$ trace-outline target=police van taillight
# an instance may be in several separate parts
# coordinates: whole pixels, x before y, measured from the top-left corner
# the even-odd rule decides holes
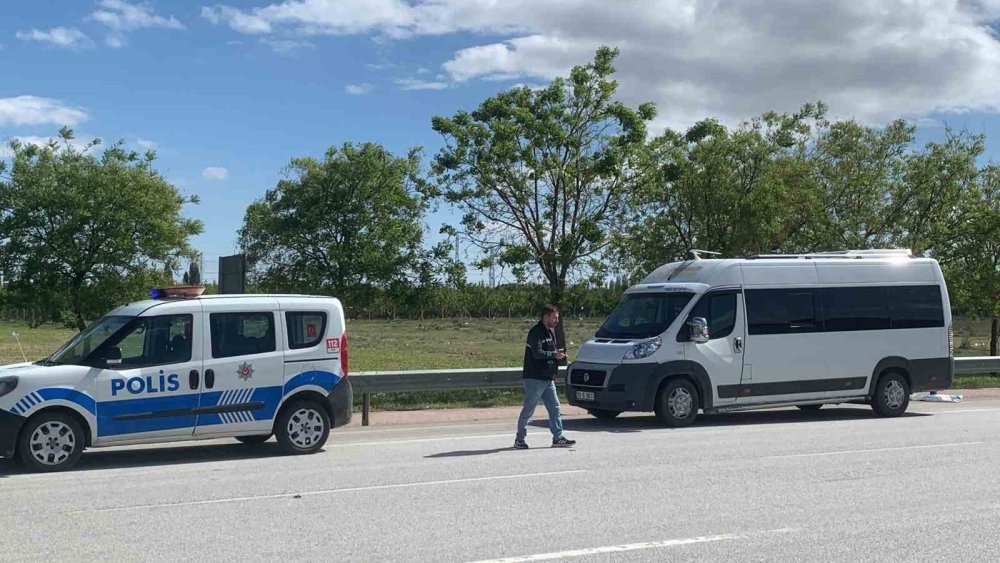
[[[948,326],[947,338],[947,342],[949,353],[949,357],[954,357],[953,334],[953,326],[950,322]]]
[[[347,377],[349,364],[348,359],[348,336],[346,331],[342,333],[340,345],[340,358],[342,374],[343,377]]]

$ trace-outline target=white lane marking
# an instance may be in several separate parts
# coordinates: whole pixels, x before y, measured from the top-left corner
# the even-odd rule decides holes
[[[957,447],[968,446],[983,444],[980,440],[975,442],[971,442],[909,446],[853,450],[849,450],[826,452],[799,454],[795,454],[771,456],[766,457],[770,459],[789,458],[813,457],[875,452],[921,449]]]
[[[371,446],[376,445],[387,445],[428,442],[445,441],[464,439],[489,438],[500,438],[505,437],[510,438],[513,444],[514,433],[509,432],[504,434],[480,435],[459,435],[444,437],[386,441],[326,444],[323,448],[340,447]],[[528,437],[545,435],[549,437],[550,433],[539,432],[526,434]]]
[[[930,412],[935,415],[944,414],[972,413],[977,412],[995,412],[1000,411],[1000,408],[973,408],[971,409],[950,410],[946,411],[921,411],[924,412]]]
[[[551,476],[560,476],[583,473],[587,470],[567,470],[561,471],[507,475],[459,479],[415,482],[334,489],[240,497],[236,497],[196,501],[188,501],[105,508],[76,511],[74,512],[109,512],[171,507],[205,505],[272,499],[289,498],[344,493],[419,487],[491,481],[507,480]]]
[[[756,534],[723,534],[712,536],[706,536],[651,542],[647,542],[580,549],[538,554],[516,557],[482,560],[474,563],[520,563],[584,557],[588,556],[641,550],[658,549],[703,543],[744,539]],[[794,531],[793,529],[776,529],[762,533],[784,533]]]

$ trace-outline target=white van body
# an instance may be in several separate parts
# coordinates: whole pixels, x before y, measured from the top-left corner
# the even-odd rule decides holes
[[[935,260],[913,256],[907,250],[872,250],[822,254],[753,257],[741,259],[699,259],[663,265],[625,293],[624,300],[592,339],[586,342],[567,371],[566,385],[570,403],[590,410],[595,416],[612,417],[623,411],[653,411],[671,426],[689,424],[700,409],[707,413],[784,405],[817,405],[844,402],[870,402],[880,415],[895,416],[904,412],[910,392],[946,389],[952,384],[954,366],[951,339],[951,312],[944,278]],[[707,336],[696,319],[706,319]]]
[[[189,298],[166,297],[128,304],[113,311],[76,336],[48,359],[33,363],[0,367],[0,455],[11,457],[54,448],[48,464],[42,455],[34,467],[43,470],[64,469],[61,459],[69,456],[67,448],[111,446],[239,436],[244,442],[260,442],[275,434],[285,447],[292,453],[308,453],[322,446],[313,444],[321,437],[324,442],[329,429],[346,424],[351,420],[353,395],[347,376],[347,337],[343,308],[336,298],[289,295],[212,295]],[[57,414],[69,416],[83,432],[82,444],[44,442],[45,428],[30,446],[33,422]],[[291,417],[284,428],[279,428],[287,406],[312,404]],[[54,428],[74,430],[73,423],[56,421]],[[304,431],[292,436],[287,430],[297,422]],[[306,417],[315,423],[316,435],[310,434]]]

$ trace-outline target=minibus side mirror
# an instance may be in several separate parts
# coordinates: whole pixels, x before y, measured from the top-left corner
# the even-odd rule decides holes
[[[690,341],[697,343],[705,343],[709,341],[710,337],[708,323],[706,319],[702,317],[694,317],[688,324],[690,332]]]
[[[107,366],[112,367],[120,366],[122,363],[122,352],[120,347],[115,346],[108,348],[105,358],[105,362]]]

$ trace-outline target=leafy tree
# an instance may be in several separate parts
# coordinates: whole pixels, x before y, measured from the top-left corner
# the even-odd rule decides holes
[[[641,275],[666,262],[689,258],[693,249],[716,251],[731,257],[777,250],[804,227],[811,218],[813,189],[806,153],[814,130],[825,126],[823,104],[807,104],[798,113],[781,115],[770,112],[730,130],[713,119],[700,121],[683,133],[670,130],[650,141],[645,165],[650,170],[645,183],[630,195],[630,211],[615,240],[615,253],[626,269]]]
[[[0,269],[23,304],[45,310],[49,318],[61,318],[82,331],[87,320],[112,305],[138,296],[140,289],[130,282],[147,279],[151,271],[163,272],[162,266],[190,252],[188,238],[202,231],[201,222],[183,217],[183,206],[198,199],[184,196],[153,168],[155,153],[140,154],[126,150],[120,142],[95,155],[99,141],[94,141],[80,151],[72,146],[73,131],[65,128],[60,131],[60,140],[41,146],[23,144],[14,140],[10,145],[13,154],[10,166],[0,164]]]
[[[647,122],[655,116],[655,107],[648,102],[633,109],[613,99],[618,85],[612,78],[617,50],[602,46],[591,63],[573,68],[568,79],[556,78],[546,89],[515,88],[485,100],[474,112],[459,111],[452,117],[434,117],[432,127],[447,143],[435,158],[435,168],[444,197],[465,213],[461,224],[464,236],[488,255],[496,255],[501,263],[512,266],[517,277],[525,268],[538,269],[548,284],[550,301],[558,305],[563,300],[568,276],[606,248],[608,232],[622,207],[624,196],[641,173],[637,158],[644,146]],[[565,342],[561,329],[558,334],[560,344]],[[489,266],[489,258],[478,265]]]
[[[944,266],[953,305],[969,315],[982,316],[991,319],[990,356],[998,356],[998,341],[1000,337],[1000,166],[993,164],[982,169],[979,175],[976,190],[963,201],[962,210],[963,219],[947,242],[938,246],[935,254]]]
[[[423,229],[421,221],[427,205],[427,186],[420,173],[420,152],[412,149],[406,157],[396,157],[374,142],[329,148],[322,160],[307,157],[294,159],[289,166],[290,175],[248,208],[240,235],[240,243],[245,254],[253,283],[263,290],[291,290],[361,298],[366,286],[386,286],[411,279],[424,256],[421,246]]]

